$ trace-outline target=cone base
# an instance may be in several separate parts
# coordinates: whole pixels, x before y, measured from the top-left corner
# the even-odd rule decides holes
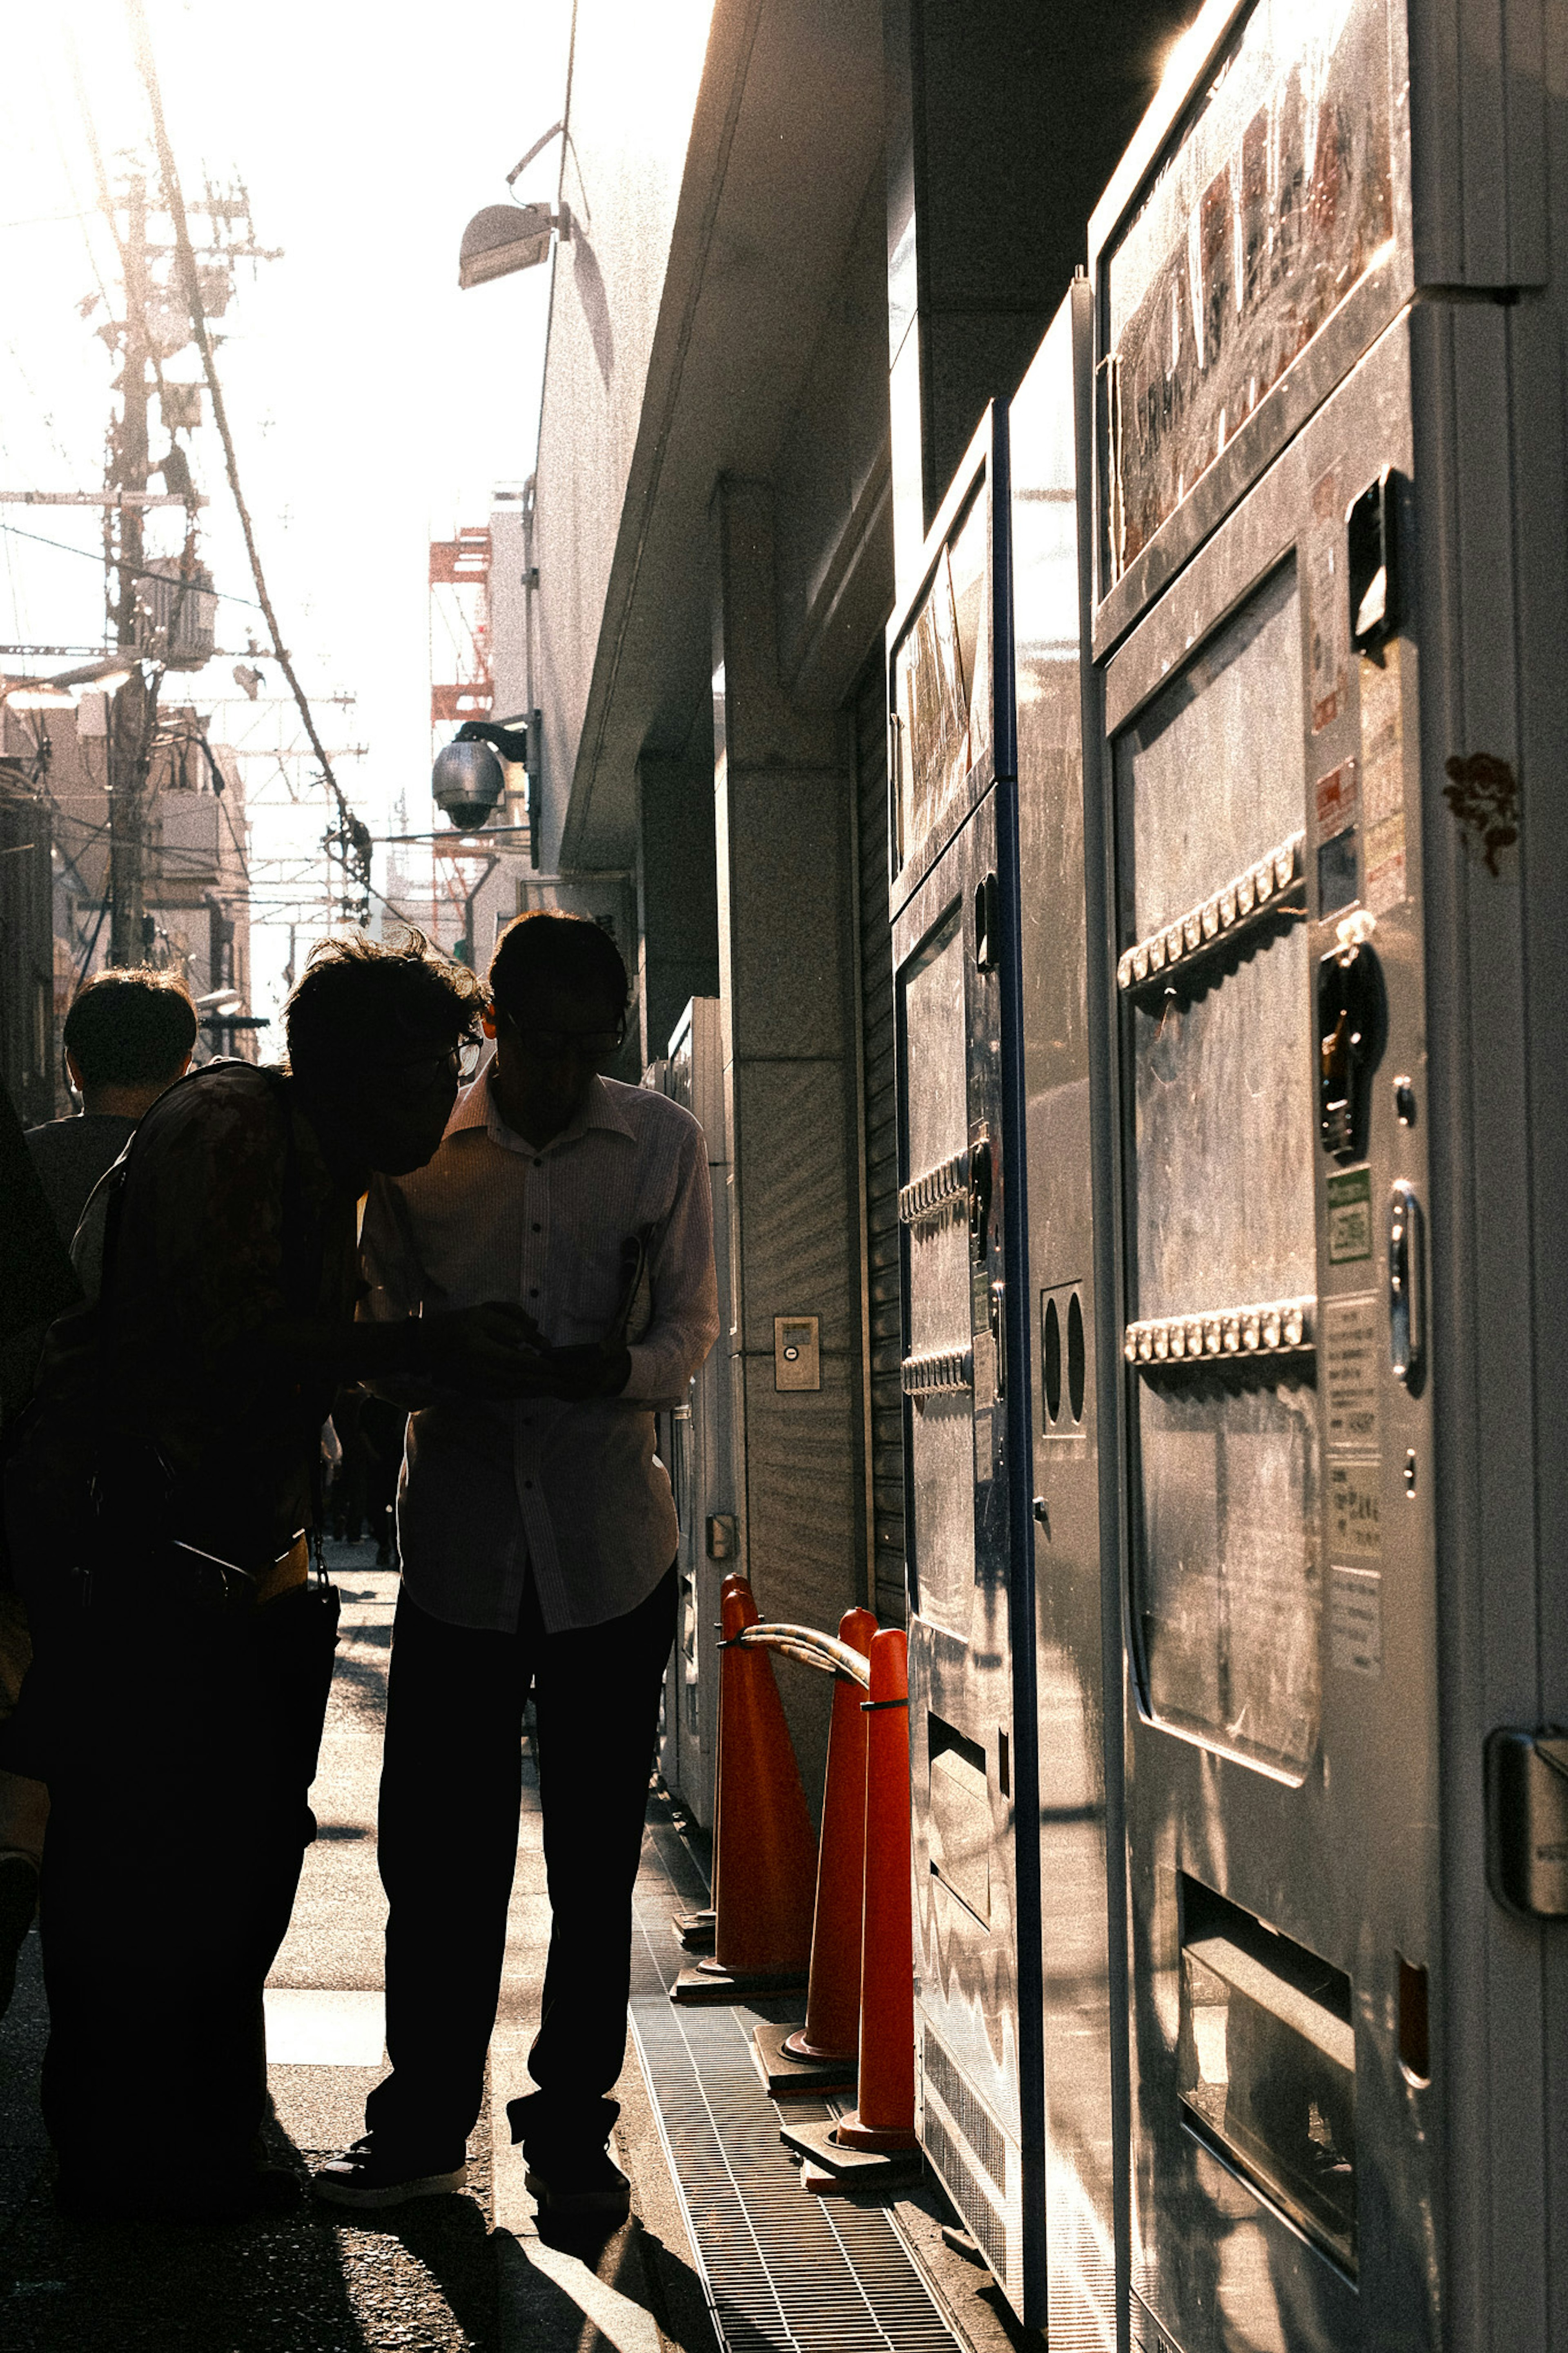
[[[807,2041],[805,2029],[802,2027],[789,2033],[784,2039],[782,2048],[789,2059],[810,2064],[847,2066],[853,2072],[857,2064],[858,2052],[854,2046],[846,2049],[815,2044]]]
[[[857,2109],[841,2117],[836,2128],[837,2145],[847,2150],[889,2154],[919,2151],[919,2143],[912,2128],[879,2128],[864,2124]]]
[[[836,2126],[826,2122],[809,2125],[781,2126],[780,2137],[784,2144],[802,2158],[805,2167],[827,2173],[840,2189],[857,2189],[911,2178],[919,2173],[922,2160],[919,2147],[885,2151],[859,2150],[837,2142]]]
[[[829,2092],[853,2091],[856,2080],[855,2054],[838,2054],[829,2059],[801,2058],[791,2047],[799,2031],[781,2024],[763,2021],[753,2029],[752,2042],[758,2066],[769,2095],[775,2099],[820,2098]]]
[[[710,1910],[702,1910],[674,1915],[672,1921],[683,1949],[693,1954],[710,1955],[714,1948],[716,1930],[716,1915]]]
[[[721,2005],[742,2002],[753,1995],[803,1990],[806,1982],[805,1973],[731,1973],[718,1970],[711,1962],[700,1962],[691,1968],[680,1970],[670,1991],[670,2000],[681,2005]]]

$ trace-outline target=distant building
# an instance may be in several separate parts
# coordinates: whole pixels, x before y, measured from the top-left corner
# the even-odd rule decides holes
[[[110,803],[107,786],[107,698],[89,691],[70,709],[0,712],[0,1072],[26,1120],[45,1121],[71,1108],[58,1033],[81,981],[110,963]],[[146,962],[179,968],[196,999],[222,995],[226,1001],[205,1010],[201,1056],[216,1050],[258,1059],[257,1033],[223,1025],[223,1016],[249,1013],[250,958],[247,835],[240,764],[228,747],[207,744],[207,719],[186,706],[161,710],[145,805],[143,896],[148,929]]]

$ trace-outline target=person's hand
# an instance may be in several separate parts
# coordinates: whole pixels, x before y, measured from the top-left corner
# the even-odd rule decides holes
[[[510,1303],[496,1302],[420,1318],[414,1326],[416,1374],[442,1386],[485,1396],[500,1397],[545,1393],[536,1385],[536,1372],[545,1360],[539,1353],[542,1339],[536,1323],[525,1309]]]

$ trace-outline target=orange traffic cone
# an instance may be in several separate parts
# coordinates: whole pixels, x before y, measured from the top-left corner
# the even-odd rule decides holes
[[[892,2153],[915,2150],[911,1856],[907,1646],[903,1630],[889,1630],[876,1634],[869,1647],[870,1688],[866,1708],[868,1733],[864,1915],[857,2110],[840,2119],[835,2136],[837,2146],[847,2149]]]
[[[721,1588],[721,1651],[719,1780],[715,1832],[715,1954],[678,1977],[672,1998],[681,2001],[723,2001],[744,1990],[783,1989],[804,1983],[809,1957],[816,1870],[816,1842],[770,1656],[763,1649],[732,1647],[741,1630],[758,1621],[758,1610],[748,1581],[731,1574]]]
[[[867,1715],[862,1708],[860,1686],[844,1673],[836,1680],[830,1726],[805,2027],[787,2036],[783,2049],[795,2059],[822,2062],[853,2062],[858,2049],[861,1978],[862,1912],[866,1822]],[[855,1608],[840,1619],[839,1640],[868,1657],[878,1624],[871,1611]]]

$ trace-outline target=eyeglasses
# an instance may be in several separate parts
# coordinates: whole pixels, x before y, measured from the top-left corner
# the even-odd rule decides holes
[[[464,1084],[476,1075],[483,1050],[482,1039],[462,1039],[442,1054],[397,1061],[383,1066],[405,1077],[416,1089],[432,1089],[455,1078]]]
[[[496,1012],[527,1052],[535,1060],[549,1062],[574,1059],[581,1061],[596,1062],[610,1060],[619,1051],[627,1032],[625,1018],[613,1029],[586,1031],[563,1029],[523,1029],[508,1011],[497,1006]]]

